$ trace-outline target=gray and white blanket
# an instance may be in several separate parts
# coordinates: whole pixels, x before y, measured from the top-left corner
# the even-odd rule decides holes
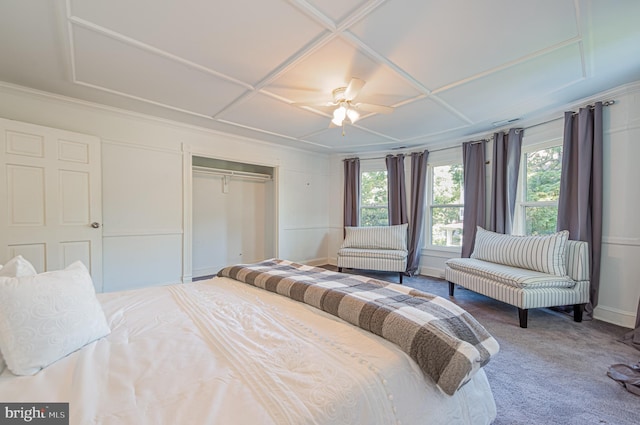
[[[320,268],[293,263],[285,260],[271,259],[259,263],[230,266],[219,271],[218,276],[228,277],[290,298],[322,310],[395,343],[417,363],[424,373],[428,376],[448,395],[452,395],[498,352],[499,346],[496,340],[467,312],[446,299],[403,286],[361,276],[339,273]]]

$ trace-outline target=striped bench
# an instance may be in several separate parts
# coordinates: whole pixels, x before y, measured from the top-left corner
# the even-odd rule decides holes
[[[545,236],[521,236],[503,235],[478,228],[474,250],[470,258],[458,258],[446,260],[445,277],[449,284],[449,294],[453,297],[456,284],[473,291],[518,307],[520,327],[527,328],[528,309],[545,307],[574,305],[574,321],[581,322],[584,307],[589,300],[589,291],[590,283],[588,246],[587,242],[569,240],[567,231]]]
[[[403,282],[403,275],[406,270],[408,253],[407,244],[407,224],[400,225],[361,227],[345,227],[345,238],[337,254],[337,263],[339,273],[344,268],[395,272],[399,272],[399,283]]]

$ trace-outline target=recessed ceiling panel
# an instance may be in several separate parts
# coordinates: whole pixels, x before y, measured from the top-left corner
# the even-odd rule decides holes
[[[64,46],[57,32],[61,24],[51,18],[58,15],[58,5],[53,1],[38,2],[0,2],[0,56],[2,60],[0,67],[0,80],[42,89],[49,90],[54,86],[51,82],[66,77],[65,72],[66,60]]]
[[[169,59],[80,27],[74,27],[75,68],[77,81],[171,107],[208,116],[215,114],[224,106],[241,95],[246,89],[242,86],[224,80],[200,70],[189,67]]]
[[[458,0],[441,1],[437,0],[398,0],[385,3],[351,29],[356,36],[428,87],[433,90],[497,67],[575,37],[578,33],[573,0],[543,0],[531,1],[493,0],[478,1]]]
[[[344,40],[336,38],[288,70],[265,89],[273,93],[295,102],[327,102],[332,100],[332,91],[337,88],[346,86],[353,77],[362,79],[366,82],[356,101],[389,105],[414,97],[420,94],[416,89],[387,67],[375,61]]]
[[[297,138],[320,130],[329,123],[330,119],[288,104],[265,95],[257,94],[248,100],[238,103],[228,110],[223,112],[216,118],[241,125],[291,137]]]
[[[208,1],[198,0],[164,1],[150,0],[119,0],[99,1],[71,0],[71,14],[198,64],[253,85],[302,48],[325,30],[320,25],[284,0],[259,0]]]
[[[359,148],[366,146],[368,148],[374,148],[377,146],[384,146],[397,144],[398,142],[392,139],[366,131],[351,125],[344,126],[344,136],[342,127],[329,128],[312,136],[305,137],[306,140],[327,146],[338,151],[347,152],[354,152]]]
[[[365,118],[361,120],[360,125],[377,132],[385,134],[398,139],[410,139],[442,132],[452,128],[458,128],[467,125],[467,122],[430,98],[416,101],[400,107],[396,108],[393,113],[386,115],[376,115],[369,118]]]
[[[503,113],[508,115],[511,106],[531,101],[542,96],[548,95],[583,79],[582,61],[578,44],[573,44],[512,67],[489,75],[485,77],[437,94],[442,99],[475,122],[482,121],[488,118],[493,118]],[[503,116],[504,120],[517,117]]]

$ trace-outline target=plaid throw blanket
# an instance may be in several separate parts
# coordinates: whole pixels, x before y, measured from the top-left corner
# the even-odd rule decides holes
[[[497,341],[467,312],[446,299],[402,286],[355,275],[350,275],[276,259],[253,264],[231,266],[218,271],[218,276],[231,278],[302,302],[339,317],[348,322],[382,337],[394,343],[415,360],[424,373],[428,376],[448,395],[452,395],[467,382],[499,349]]]

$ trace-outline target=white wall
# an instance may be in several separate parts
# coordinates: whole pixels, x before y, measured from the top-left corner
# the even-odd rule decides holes
[[[0,83],[0,117],[98,136],[102,141],[103,207],[104,237],[103,242],[104,290],[108,291],[179,282],[190,279],[191,264],[183,264],[183,241],[188,235],[184,234],[183,202],[190,200],[190,180],[184,177],[185,152],[215,158],[270,166],[277,168],[276,208],[279,219],[273,230],[278,235],[276,256],[302,262],[325,262],[328,250],[328,156],[291,149],[154,118],[90,104]]]
[[[604,185],[602,265],[599,302],[594,314],[596,318],[630,328],[634,327],[640,291],[640,220],[637,215],[640,210],[640,167],[638,163],[640,155],[640,82],[606,92],[575,104],[567,106],[566,110],[575,110],[577,105],[591,103],[595,100],[614,99],[616,103],[604,110]],[[429,276],[444,277],[444,263],[449,258],[460,257],[459,249],[430,249],[424,248],[421,257],[421,273]],[[543,143],[555,139],[561,142],[563,134],[562,111],[554,115],[560,118],[542,125],[531,126],[525,130],[523,145]],[[333,156],[330,165],[333,175],[331,186],[336,193],[331,202],[331,209],[342,211],[343,182],[342,157]],[[341,241],[342,215],[331,214],[332,241],[329,256],[334,262]],[[457,149],[431,153],[429,157],[429,164],[436,164],[452,155],[461,155]],[[487,156],[491,155],[491,143],[487,147]],[[486,186],[490,187],[490,175]],[[375,156],[385,156],[379,153]]]
[[[223,191],[223,176],[194,170],[192,190],[193,195],[192,270],[193,277],[200,277],[214,274],[223,267],[229,264],[256,262],[273,256],[274,241],[267,237],[266,227],[273,225],[268,220],[273,216],[267,213],[273,209],[272,181],[249,180],[238,177],[229,178],[227,192]]]

